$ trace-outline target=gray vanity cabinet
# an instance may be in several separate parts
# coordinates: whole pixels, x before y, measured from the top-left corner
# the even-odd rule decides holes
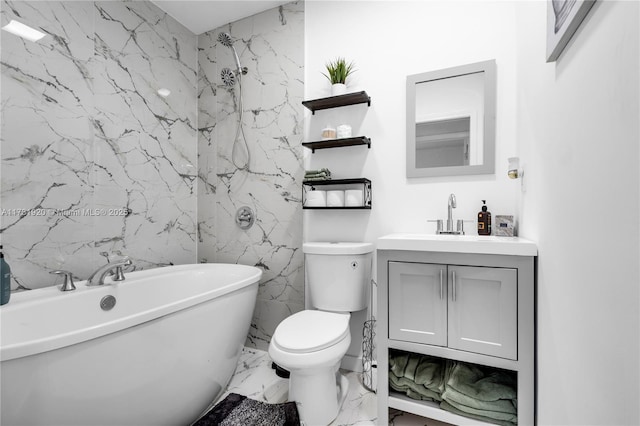
[[[457,266],[449,266],[449,299],[448,346],[452,348],[487,355],[517,360],[517,303],[518,285],[516,269],[504,268]]]
[[[447,346],[447,318],[446,287],[446,265],[402,262],[389,262],[389,281],[394,283],[389,292],[389,339],[442,346]]]
[[[490,425],[492,421],[482,421],[453,413],[442,408],[439,402],[413,399],[389,388],[389,351],[402,351],[510,371],[517,373],[517,413],[519,425],[535,425],[535,286],[534,271],[537,249],[534,243],[519,238],[463,236],[448,237],[420,234],[393,234],[377,239],[377,289],[378,301],[377,324],[377,367],[378,425],[388,425],[390,408],[457,425]]]
[[[512,359],[517,359],[517,273],[516,269],[401,262],[389,262],[389,339],[441,346],[482,354]]]

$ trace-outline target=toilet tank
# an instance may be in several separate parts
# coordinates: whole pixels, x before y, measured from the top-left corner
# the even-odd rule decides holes
[[[345,242],[334,243],[324,242],[311,242],[302,244],[305,257],[306,288],[309,293],[311,306],[321,310],[337,312],[349,312],[358,311],[366,308],[368,304],[368,293],[371,279],[373,244]]]

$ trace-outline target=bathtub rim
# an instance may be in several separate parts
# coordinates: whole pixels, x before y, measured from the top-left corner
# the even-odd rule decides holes
[[[0,361],[3,362],[54,350],[91,340],[151,321],[226,295],[255,284],[257,286],[262,275],[262,270],[253,266],[222,263],[215,264],[174,265],[158,268],[148,269],[127,274],[131,279],[118,283],[111,282],[103,286],[88,287],[85,280],[77,284],[76,294],[90,292],[106,296],[116,287],[135,284],[135,279],[146,279],[158,275],[158,271],[165,269],[170,269],[174,272],[187,271],[195,266],[199,269],[217,269],[221,266],[241,270],[246,270],[246,276],[222,286],[175,301],[129,315],[120,317],[94,325],[27,341],[19,341],[15,343],[5,344],[5,339],[0,338]],[[64,292],[59,291],[59,286],[50,286],[12,295],[13,305],[11,302],[0,309],[0,315],[5,312],[4,307],[15,309],[28,304],[35,304],[44,303],[46,299],[66,296]]]

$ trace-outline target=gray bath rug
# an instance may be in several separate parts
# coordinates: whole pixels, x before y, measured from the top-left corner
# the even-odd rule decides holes
[[[270,404],[250,399],[242,395],[231,393],[223,400],[218,403],[192,426],[215,426],[213,425],[225,426],[300,426],[300,421],[296,405],[293,401],[279,404]]]

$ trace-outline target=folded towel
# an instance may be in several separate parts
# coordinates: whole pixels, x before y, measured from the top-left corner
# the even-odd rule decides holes
[[[313,179],[317,179],[326,180],[331,179],[331,176],[324,174],[318,174],[314,175],[305,175],[304,179],[307,180]]]
[[[309,170],[305,171],[305,176],[308,175],[317,175],[322,173],[327,175],[331,175],[331,174],[330,170],[326,168],[321,168],[323,169],[315,170]]]
[[[445,390],[442,394],[442,399],[443,399],[456,406],[461,405],[474,409],[481,410],[486,410],[499,413],[512,414],[517,414],[517,408],[514,403],[514,400],[506,399],[501,399],[496,401],[488,402],[479,400],[458,392],[454,388],[445,386]]]
[[[442,397],[447,404],[443,408],[452,407],[461,412],[473,416],[477,416],[495,421],[505,421],[511,423],[517,423],[517,381],[515,372],[510,372],[459,362],[452,362],[450,368]]]
[[[459,393],[481,402],[487,402],[489,403],[500,400],[517,400],[517,377],[515,372],[509,372],[492,368],[481,367],[477,365],[459,362],[454,362],[450,375],[445,385],[445,389],[452,388]]]
[[[512,426],[517,425],[517,420],[513,422],[491,418],[463,411],[453,406],[445,401],[440,402],[440,408],[453,413],[463,416],[472,418],[483,421],[497,424],[505,426]]]
[[[304,180],[305,182],[312,181],[322,181],[331,180],[331,178],[330,177],[326,177],[319,176],[315,177],[305,177]]]
[[[331,173],[328,169],[324,168],[323,169],[317,170],[309,170],[305,172],[304,180],[315,180],[313,181],[322,180],[326,180],[331,179]]]
[[[418,385],[421,385],[439,395],[444,391],[445,385],[445,377],[447,361],[443,359],[429,356],[403,352],[396,352],[392,351],[389,360],[389,366],[392,373],[399,378],[404,378],[414,382]]]
[[[499,412],[489,410],[479,409],[460,404],[450,400],[445,400],[448,404],[465,413],[481,416],[489,419],[496,420],[505,421],[513,423],[517,423],[517,414],[513,413],[509,413]]]
[[[396,391],[401,392],[413,399],[432,401],[442,401],[440,394],[429,389],[422,385],[418,384],[413,381],[406,378],[400,378],[390,371],[389,374],[389,386]]]

